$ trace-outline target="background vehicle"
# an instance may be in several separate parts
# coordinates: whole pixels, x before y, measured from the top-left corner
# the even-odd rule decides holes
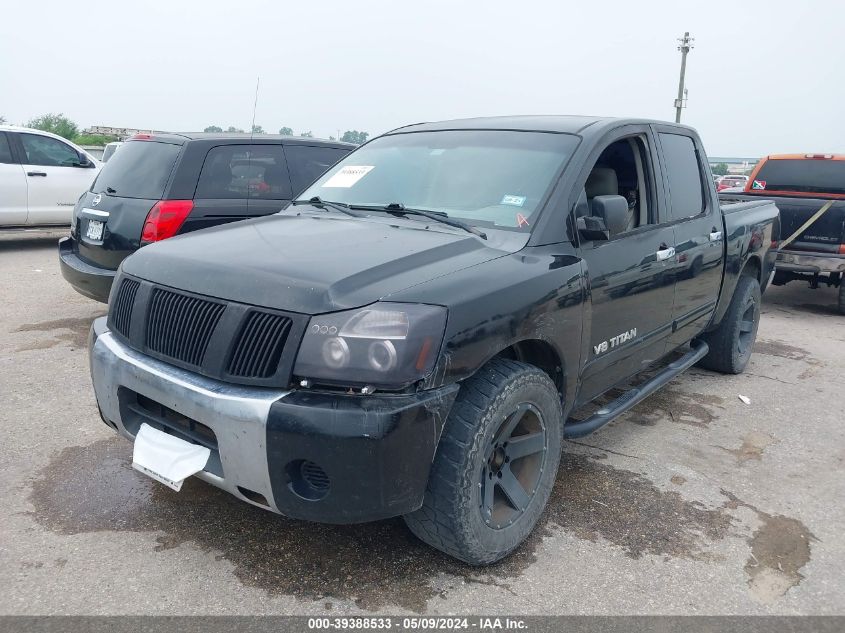
[[[59,241],[59,258],[63,276],[81,294],[106,303],[115,272],[126,256],[144,245],[180,234],[234,221],[276,213],[288,204],[291,198],[352,149],[354,145],[308,138],[267,135],[197,133],[193,134],[138,134],[123,144],[109,160],[96,180],[78,201],[74,210],[70,236]]]
[[[720,193],[726,201],[753,200],[763,198],[773,200],[780,209],[783,241],[780,245],[773,285],[782,285],[795,280],[807,280],[812,288],[818,288],[820,282],[838,288],[838,306],[841,313],[845,314],[845,218],[845,155],[821,154],[768,155],[759,162],[742,193]]]
[[[716,187],[717,191],[721,191],[725,189],[739,186],[741,187],[745,186],[748,181],[748,177],[743,175],[724,175],[718,179]]]
[[[64,138],[50,133],[28,128],[0,125],[0,227],[66,225],[70,223],[74,204],[95,178],[101,165],[92,155]]]
[[[102,162],[105,163],[111,158],[114,153],[119,147],[123,145],[123,142],[115,141],[106,144],[104,148],[102,158]]]
[[[559,463],[562,438],[592,433],[695,363],[726,373],[741,373],[749,360],[759,320],[761,295],[773,266],[778,212],[769,200],[720,207],[698,135],[688,127],[649,121],[579,117],[504,117],[411,125],[368,142],[321,177],[286,212],[170,240],[140,250],[124,261],[106,317],[94,322],[91,339],[91,377],[104,421],[134,443],[137,467],[176,488],[191,473],[252,504],[296,518],[335,523],[352,523],[403,515],[410,529],[427,543],[471,564],[486,564],[506,556],[530,534],[548,499]],[[584,420],[572,415],[574,411],[672,354],[669,365]],[[203,459],[189,471],[175,469],[147,438],[158,433],[177,456],[188,452]]]

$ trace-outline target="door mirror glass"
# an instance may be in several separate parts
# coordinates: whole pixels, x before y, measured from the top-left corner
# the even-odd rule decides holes
[[[78,162],[74,165],[75,167],[86,168],[93,167],[93,162],[89,160],[89,158],[85,154],[81,153],[79,154]]]
[[[611,236],[624,232],[628,229],[629,221],[629,208],[627,200],[623,196],[617,195],[601,195],[593,197],[591,204],[592,215],[602,219],[607,230]]]

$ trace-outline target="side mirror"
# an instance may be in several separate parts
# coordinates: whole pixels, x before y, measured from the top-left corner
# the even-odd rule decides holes
[[[611,236],[618,234],[627,230],[629,221],[629,212],[628,203],[625,197],[617,195],[603,195],[594,197],[591,204],[592,214],[603,219],[605,225]]]
[[[576,218],[576,227],[580,235],[583,239],[588,241],[605,240],[609,240],[609,233],[603,219],[595,216],[584,216]]]
[[[80,152],[78,162],[73,166],[83,168],[89,168],[94,166],[94,163],[90,161],[88,157]]]

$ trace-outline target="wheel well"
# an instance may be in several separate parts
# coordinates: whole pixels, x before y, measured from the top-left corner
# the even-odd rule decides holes
[[[524,340],[512,345],[498,353],[496,357],[505,358],[522,362],[535,366],[545,372],[551,379],[560,393],[564,393],[564,370],[562,360],[553,346],[543,340]]]
[[[759,259],[756,257],[751,257],[745,265],[740,274],[750,276],[757,280],[759,282],[761,282],[761,265]]]

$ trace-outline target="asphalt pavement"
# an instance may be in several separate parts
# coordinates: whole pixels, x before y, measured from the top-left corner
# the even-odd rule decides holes
[[[694,368],[598,433],[565,445],[562,465],[549,507],[533,537],[511,557],[490,568],[469,568],[423,545],[397,520],[353,526],[330,526],[294,521],[255,508],[193,478],[177,493],[131,469],[131,446],[100,421],[90,383],[85,343],[91,320],[105,313],[105,306],[78,295],[61,279],[55,245],[61,232],[0,233],[0,525],[0,614],[450,614],[845,614],[845,437],[842,376],[845,368],[845,318],[837,313],[835,289],[810,290],[799,282],[767,291],[755,353],[745,375],[725,376]]]

